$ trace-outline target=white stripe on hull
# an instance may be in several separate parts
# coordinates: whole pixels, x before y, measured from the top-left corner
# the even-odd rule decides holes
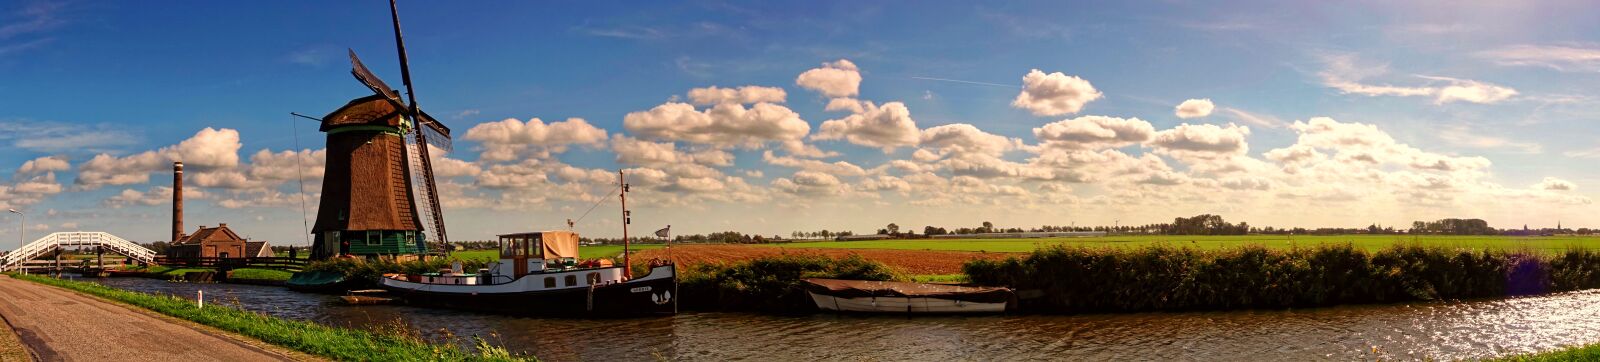
[[[937,298],[897,297],[877,297],[843,298],[808,292],[818,307],[824,310],[858,312],[893,313],[1000,313],[1005,311],[1006,303],[979,303]]]

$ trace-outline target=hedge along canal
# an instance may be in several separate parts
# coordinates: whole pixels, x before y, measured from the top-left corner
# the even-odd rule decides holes
[[[1398,245],[1371,253],[1348,245],[1324,245],[1316,247],[1279,250],[1255,246],[1218,250],[1205,250],[1166,246],[1132,249],[1052,247],[1037,250],[1027,256],[999,261],[973,260],[964,266],[964,272],[977,284],[1015,287],[1022,311],[1034,313],[1074,313],[1190,310],[1269,309],[1379,303],[1494,298],[1600,288],[1600,253],[1578,248],[1554,255],[1500,250],[1458,249],[1417,245]]]

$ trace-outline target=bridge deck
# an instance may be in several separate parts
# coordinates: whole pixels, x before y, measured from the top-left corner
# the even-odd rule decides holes
[[[0,276],[0,313],[38,360],[98,361],[103,360],[147,361],[276,361],[293,360],[287,356],[240,341],[221,334],[191,326],[66,290]]]

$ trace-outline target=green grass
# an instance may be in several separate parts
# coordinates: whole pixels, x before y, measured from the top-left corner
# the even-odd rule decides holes
[[[1273,249],[1287,249],[1295,247],[1311,247],[1324,244],[1348,244],[1367,251],[1378,251],[1394,245],[1417,243],[1434,246],[1502,250],[1529,250],[1542,254],[1558,253],[1574,247],[1600,249],[1600,237],[1585,236],[1533,237],[1490,236],[1454,236],[1432,235],[1413,236],[1395,235],[1342,235],[1320,236],[1297,235],[1293,236],[1275,235],[1196,236],[1170,235],[1118,235],[1114,236],[1079,238],[1000,239],[923,239],[901,240],[801,242],[776,244],[757,244],[771,247],[930,250],[1006,252],[1030,252],[1043,247],[1056,246],[1131,249],[1160,245],[1187,247],[1202,249],[1220,249],[1248,245],[1258,245]]]
[[[1580,346],[1559,350],[1547,352],[1512,356],[1498,359],[1494,359],[1494,361],[1600,361],[1600,343],[1584,346]]]
[[[622,253],[623,247],[620,245],[600,245],[598,246],[580,246],[579,254],[584,258],[603,258],[617,257]],[[498,258],[499,250],[468,250],[466,251],[458,251],[452,253],[452,257],[468,260],[474,259],[492,261]],[[665,244],[633,244],[630,249],[634,251],[661,248]]]
[[[503,360],[532,359],[509,355],[505,350],[489,346],[475,338],[479,345],[477,353],[470,353],[452,344],[430,344],[413,335],[377,333],[369,331],[331,327],[309,322],[284,319],[224,306],[210,305],[200,309],[194,301],[167,295],[155,295],[117,289],[98,284],[11,273],[12,278],[58,287],[142,308],[261,340],[268,343],[335,360],[362,361]]]
[[[233,269],[233,277],[243,279],[271,280],[286,281],[292,276],[293,272],[273,269],[243,268]],[[175,276],[181,276],[189,272],[214,271],[214,269],[206,268],[179,268],[157,265],[152,265],[144,268],[134,267],[124,269],[128,270],[142,271],[148,273]]]

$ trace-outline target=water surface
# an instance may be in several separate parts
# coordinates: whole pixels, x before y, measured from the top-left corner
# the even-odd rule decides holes
[[[513,317],[401,306],[343,306],[336,296],[296,293],[283,288],[244,285],[175,283],[144,278],[112,278],[99,281],[119,288],[194,297],[196,290],[205,290],[208,303],[236,303],[245,308],[283,317],[358,328],[392,328],[397,324],[433,339],[479,335],[513,351],[531,353],[545,360],[1024,360],[1055,359],[1094,360],[1368,360],[1474,359],[1557,349],[1566,346],[1600,342],[1600,290],[1488,301],[1448,302],[1263,311],[1153,313],[1058,316],[956,316],[918,317],[834,315],[780,316],[742,313],[683,313],[673,317],[609,320],[593,320]]]

